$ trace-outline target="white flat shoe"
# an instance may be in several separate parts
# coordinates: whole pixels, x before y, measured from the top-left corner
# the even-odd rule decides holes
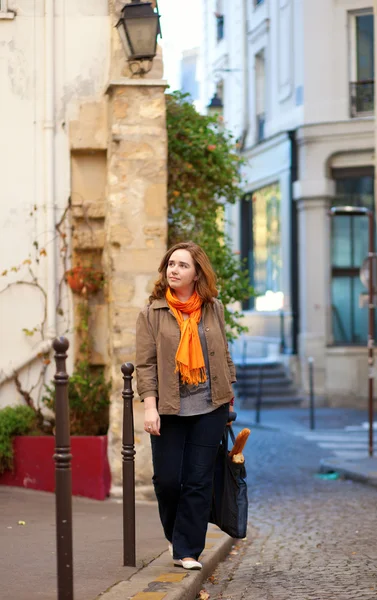
[[[193,560],[174,560],[174,566],[181,567],[188,570],[200,570],[202,569],[202,565],[200,562]]]
[[[168,544],[168,549],[171,556],[172,558],[173,556],[173,547],[171,543]]]

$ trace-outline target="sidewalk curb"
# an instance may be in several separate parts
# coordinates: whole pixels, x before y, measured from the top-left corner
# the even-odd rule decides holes
[[[210,524],[207,535],[206,546],[201,558],[203,566],[202,571],[188,571],[173,566],[171,557],[168,551],[164,552],[158,557],[146,566],[140,569],[127,580],[115,583],[112,587],[97,596],[95,600],[194,600],[204,582],[213,572],[217,566],[229,553],[235,541],[215,526]]]
[[[361,468],[359,467],[356,471],[355,465],[342,459],[339,459],[335,458],[323,459],[320,462],[320,471],[324,473],[332,471],[335,471],[346,478],[359,482],[377,487],[377,471],[370,471],[367,467]]]

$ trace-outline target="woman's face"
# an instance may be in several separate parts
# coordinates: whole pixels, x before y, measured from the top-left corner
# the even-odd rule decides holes
[[[193,259],[189,251],[184,249],[179,249],[174,251],[169,260],[166,274],[168,283],[172,290],[185,294],[191,295],[194,289],[197,276]]]

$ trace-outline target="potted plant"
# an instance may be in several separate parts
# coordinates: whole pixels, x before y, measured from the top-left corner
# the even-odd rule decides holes
[[[72,463],[72,494],[103,500],[110,494],[111,476],[107,453],[107,434],[109,423],[110,383],[106,381],[103,368],[91,365],[90,360],[91,347],[90,343],[89,324],[90,312],[87,292],[85,293],[78,307],[79,324],[77,330],[80,343],[78,359],[68,384]],[[45,409],[42,413],[29,398],[29,405],[15,408],[8,407],[0,412],[0,484],[26,487],[52,492],[55,488],[55,466],[53,458],[55,447],[54,429],[55,425],[55,387],[52,381],[45,389],[41,402]]]
[[[65,276],[65,280],[73,292],[79,294],[93,294],[103,287],[104,278],[103,276],[103,272],[90,267],[85,267],[79,265],[66,271]]]
[[[70,378],[68,388],[70,411],[72,467],[72,494],[103,500],[109,495],[111,480],[110,468],[107,456],[107,434],[109,418],[109,398],[110,384],[106,382],[102,370],[95,373],[89,363],[82,361],[77,364],[74,372]],[[53,457],[55,446],[55,438],[39,428],[35,411],[28,406],[7,407],[0,411],[0,484],[25,487],[53,492],[55,488],[55,467]],[[42,399],[44,406],[54,415],[55,399],[54,385],[46,386],[46,393]],[[54,429],[54,416],[47,417],[52,434]]]
[[[94,372],[89,363],[82,361],[77,364],[74,372],[70,378],[68,388],[70,412],[72,467],[72,494],[103,500],[109,495],[111,480],[110,469],[107,454],[107,434],[109,418],[109,398],[110,384],[106,382],[102,370]],[[0,484],[25,487],[53,492],[55,488],[55,467],[53,457],[55,446],[55,437],[48,435],[39,427],[36,412],[28,406],[5,407],[0,412]],[[44,406],[54,415],[55,397],[54,385],[46,386],[46,393],[42,399]],[[54,416],[46,418],[52,434],[54,429]]]
[[[37,424],[35,411],[28,406],[20,405],[22,406],[9,406],[0,410],[0,474],[12,469],[14,461],[13,442],[13,438],[18,435],[22,435],[30,433],[35,430]]]

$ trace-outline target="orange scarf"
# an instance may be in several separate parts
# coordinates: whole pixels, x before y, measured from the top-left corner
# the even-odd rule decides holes
[[[180,372],[182,382],[197,385],[202,382],[206,381],[206,375],[205,364],[198,329],[198,324],[201,318],[201,311],[202,302],[197,292],[194,292],[187,302],[182,302],[175,297],[169,287],[166,293],[167,302],[177,321],[181,332],[181,337],[175,359],[176,361],[176,367],[175,372]],[[188,318],[184,319],[182,313],[189,314]]]

